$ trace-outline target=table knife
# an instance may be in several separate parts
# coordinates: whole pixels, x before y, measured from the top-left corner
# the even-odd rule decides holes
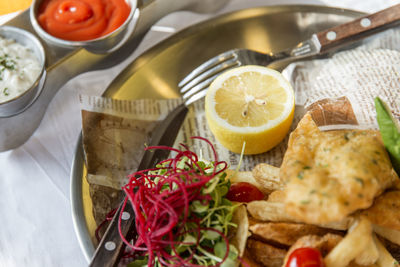
[[[122,240],[119,233],[118,228],[119,215],[123,206],[121,204],[110,223],[95,252],[89,266],[96,267],[106,267],[117,266],[123,254],[125,248],[125,244]],[[183,103],[177,107],[155,128],[154,133],[148,146],[164,145],[167,146],[172,146],[174,143],[177,135],[186,116],[188,109]],[[156,150],[146,150],[137,170],[142,170],[154,167],[156,163],[157,163],[164,159],[169,155],[170,151],[166,150],[158,149]],[[135,230],[135,220],[132,206],[128,203],[125,207],[121,222],[121,231],[128,241],[131,239]]]

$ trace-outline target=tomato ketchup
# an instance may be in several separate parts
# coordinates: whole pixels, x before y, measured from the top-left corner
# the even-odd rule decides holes
[[[98,38],[112,32],[122,25],[129,15],[131,8],[125,0],[44,0],[39,7],[38,18],[38,22],[45,31],[54,36],[61,39],[75,41],[85,41]]]
[[[242,202],[249,202],[257,200],[261,200],[265,197],[263,193],[255,186],[249,183],[245,182],[238,182],[240,183],[236,183],[232,184],[226,196],[229,200],[233,201]]]

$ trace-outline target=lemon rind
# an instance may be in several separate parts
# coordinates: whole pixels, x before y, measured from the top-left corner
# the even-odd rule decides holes
[[[211,113],[211,117],[222,127],[230,131],[240,133],[247,133],[250,131],[255,134],[266,130],[275,127],[285,120],[290,115],[295,104],[294,92],[290,83],[277,71],[260,66],[252,65],[248,65],[246,66],[239,67],[234,70],[236,75],[239,75],[243,73],[252,71],[273,76],[275,78],[279,81],[279,85],[284,88],[286,92],[289,99],[286,102],[284,110],[281,115],[277,118],[269,121],[265,124],[256,127],[248,126],[241,126],[241,127],[232,125],[218,115],[215,109],[215,94],[217,90],[221,87],[223,83],[227,78],[232,76],[230,72],[226,72],[222,74],[215,79],[210,87],[207,92],[206,97],[206,103],[208,103],[206,110]]]

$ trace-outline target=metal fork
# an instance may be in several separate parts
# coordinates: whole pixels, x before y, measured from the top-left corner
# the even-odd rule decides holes
[[[277,53],[270,53],[266,54],[247,49],[234,49],[215,56],[199,66],[186,76],[178,85],[184,101],[188,104],[192,103],[205,96],[207,89],[213,80],[223,72],[238,66],[247,65],[261,65],[266,66],[274,62],[286,59],[294,60],[314,56],[328,52],[347,44],[351,43],[375,33],[380,32],[390,27],[397,25],[400,20],[400,4],[399,4],[373,14],[365,16],[344,24],[313,34],[311,38],[298,44],[293,48]]]

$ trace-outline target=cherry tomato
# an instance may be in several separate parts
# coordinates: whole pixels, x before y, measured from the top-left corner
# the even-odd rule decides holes
[[[245,182],[239,182],[241,183],[236,183],[231,185],[230,189],[227,194],[227,198],[232,201],[243,202],[248,202],[256,200],[261,200],[265,197],[263,193],[255,186],[249,183]]]
[[[321,254],[319,250],[312,248],[307,247],[303,248],[299,248],[293,251],[290,255],[287,262],[286,267],[325,267]]]

